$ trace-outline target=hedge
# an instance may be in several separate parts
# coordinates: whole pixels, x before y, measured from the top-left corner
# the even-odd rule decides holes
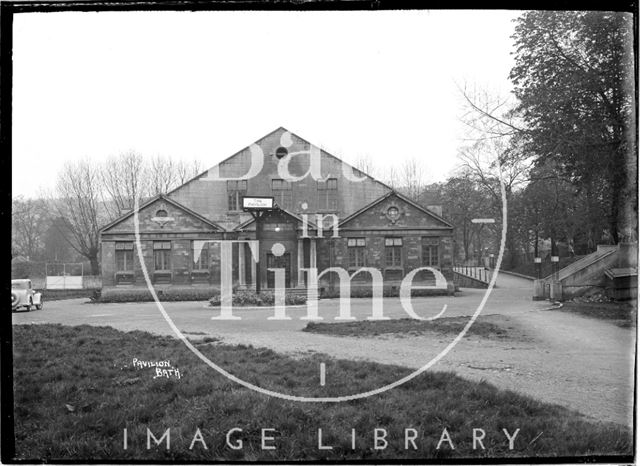
[[[442,289],[411,289],[411,297],[426,296],[441,296],[449,294],[454,290]],[[352,298],[370,298],[374,295],[371,287],[351,287],[350,294]],[[340,297],[340,292],[339,288],[325,288],[320,290],[319,296],[321,299],[336,298]],[[399,297],[399,287],[390,287],[388,286],[383,288],[383,297]]]
[[[243,306],[273,306],[275,300],[273,292],[262,292],[258,295],[253,291],[239,291],[234,293],[232,300],[232,305]],[[290,305],[296,305],[305,304],[307,300],[306,295],[290,294],[285,294],[285,304]],[[220,306],[221,300],[219,294],[215,294],[209,301],[211,306]]]
[[[218,293],[218,289],[210,287],[197,288],[175,287],[157,288],[156,293],[160,301],[208,301],[214,294]],[[103,290],[95,300],[96,302],[107,303],[142,302],[155,301],[150,291],[146,288],[125,288],[121,289],[117,288],[108,288]]]

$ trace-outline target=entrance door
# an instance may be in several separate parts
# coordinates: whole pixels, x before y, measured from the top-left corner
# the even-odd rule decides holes
[[[285,270],[285,287],[288,288],[290,287],[290,272],[291,266],[290,253],[286,252],[281,256],[275,256],[271,253],[267,253],[266,257],[267,261],[267,268],[276,268]],[[267,288],[275,289],[275,273],[267,270]]]

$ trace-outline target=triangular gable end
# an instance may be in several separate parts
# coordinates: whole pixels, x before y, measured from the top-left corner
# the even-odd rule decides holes
[[[171,228],[162,224],[170,225],[179,217],[182,228],[189,226],[206,231],[222,232],[227,231],[219,225],[209,220],[197,213],[191,210],[174,200],[163,195],[159,195],[150,199],[138,207],[138,216],[140,224],[140,231],[149,231],[167,229]],[[134,219],[134,211],[132,210],[104,227],[100,230],[100,234],[122,232],[132,232],[135,230]],[[163,220],[157,215],[159,211],[165,211],[167,220]],[[188,226],[183,224],[188,222]]]
[[[356,226],[364,221],[365,216],[369,217],[365,223],[373,225],[374,224],[400,228],[422,228],[453,229],[454,227],[444,219],[403,195],[395,191],[391,191],[342,220],[339,225],[340,228],[347,228]],[[413,211],[423,214],[429,221],[428,223],[416,221],[416,218],[410,218]],[[387,213],[389,207],[397,207],[399,217],[395,218]],[[404,204],[405,208],[401,208]]]
[[[382,186],[391,191],[391,187],[379,180],[365,173],[334,155],[319,147],[285,128],[281,126],[255,141],[255,142],[247,146],[209,168],[203,172],[197,175],[180,186],[177,187],[167,193],[168,196],[183,188],[184,186],[202,178],[206,178],[208,177],[222,166],[233,159],[250,150],[251,146],[256,145],[260,146],[261,142],[279,132],[283,134],[287,133],[303,142],[304,143],[317,148],[320,150],[321,154],[328,156],[340,162],[355,171],[355,175],[359,177],[363,175]]]

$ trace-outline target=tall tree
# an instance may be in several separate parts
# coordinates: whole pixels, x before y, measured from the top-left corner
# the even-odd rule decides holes
[[[459,176],[449,178],[442,188],[445,217],[456,226],[455,235],[457,248],[456,255],[462,250],[464,261],[481,254],[480,248],[488,243],[483,241],[483,232],[480,226],[472,223],[473,218],[492,216],[491,205],[492,201],[487,195],[472,179],[469,173],[464,173]]]
[[[36,260],[40,259],[43,253],[43,243],[42,239],[45,225],[48,219],[46,211],[41,200],[25,199],[21,196],[12,201],[12,251],[14,255],[21,255],[30,260]]]
[[[575,183],[593,196],[590,202],[598,202],[607,214],[609,230],[614,241],[637,236],[637,199],[635,109],[633,53],[633,25],[631,14],[610,12],[542,11],[525,12],[517,21],[515,32],[515,65],[510,74],[516,96],[520,101],[517,110],[526,124],[526,131],[521,134],[527,149],[536,154],[539,164],[551,160]]]
[[[70,227],[67,221],[63,217],[52,218],[49,226],[45,231],[44,235],[45,253],[45,260],[52,262],[68,262],[73,260],[70,250],[71,248],[67,238],[71,238]]]
[[[400,166],[399,175],[398,190],[403,194],[414,200],[418,200],[423,191],[425,186],[424,179],[424,171],[420,162],[414,158],[405,160]]]
[[[77,163],[66,163],[58,175],[54,197],[49,200],[49,209],[57,216],[65,219],[69,226],[67,239],[72,248],[90,261],[92,274],[97,276],[100,272],[99,267],[99,229],[106,222],[101,212],[101,182],[99,171],[96,166],[85,160]]]
[[[145,197],[149,190],[148,181],[146,176],[147,170],[144,159],[140,154],[133,152],[127,152],[116,156],[111,156],[104,161],[100,174],[101,188],[100,192],[103,197],[104,205],[110,220],[114,220],[130,210],[134,208],[135,199]]]

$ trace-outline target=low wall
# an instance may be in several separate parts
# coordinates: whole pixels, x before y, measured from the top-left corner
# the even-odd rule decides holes
[[[465,288],[488,289],[488,283],[460,273],[454,272],[454,281],[457,286],[461,288]]]

